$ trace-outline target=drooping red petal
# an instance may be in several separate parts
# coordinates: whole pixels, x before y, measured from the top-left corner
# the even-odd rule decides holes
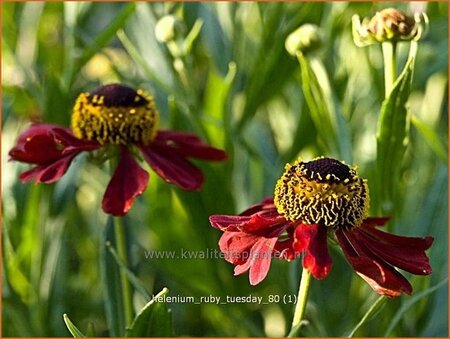
[[[251,218],[250,216],[246,216],[224,215],[213,215],[208,218],[210,222],[213,227],[222,231],[237,231],[239,227],[240,226],[248,222]]]
[[[272,257],[273,248],[278,238],[270,238],[260,237],[240,232],[225,232],[222,236],[219,242],[219,246],[227,261],[236,265],[234,271],[235,275],[240,275],[250,270],[249,275],[250,284],[255,285],[262,281],[266,276],[269,270]]]
[[[204,160],[215,161],[219,161],[227,159],[227,153],[222,150],[215,148],[203,143],[199,137],[194,134],[190,133],[167,130],[159,130],[154,142],[163,144],[170,147],[185,157],[191,157]]]
[[[322,279],[328,275],[332,265],[332,261],[328,251],[327,240],[327,228],[316,224],[310,225],[299,224],[295,231],[295,239],[293,245],[294,249],[299,252],[304,251],[306,252],[303,262],[303,267],[309,271],[316,279]]]
[[[258,237],[241,232],[224,232],[219,241],[219,247],[221,251],[224,255],[226,260],[231,263],[239,265],[244,264],[248,260],[249,256],[249,251],[251,247],[255,244],[258,239]]]
[[[250,219],[246,224],[240,226],[239,229],[243,230],[250,233],[255,233],[259,234],[261,231],[265,233],[266,231],[265,229],[271,228],[284,229],[286,224],[291,223],[285,219],[282,215],[278,214],[275,208],[270,210],[264,210],[253,215]]]
[[[47,164],[40,165],[33,168],[20,174],[19,178],[24,183],[34,179],[35,183],[52,183],[60,179],[66,172],[72,161],[80,152],[74,152],[74,153],[64,156]]]
[[[276,257],[281,259],[290,260],[295,257],[295,253],[292,247],[292,239],[294,223],[286,220],[283,216],[279,215],[273,203],[273,197],[264,198],[262,202],[252,206],[238,216],[230,215],[213,215],[209,219],[212,226],[225,232],[218,243],[221,250],[225,255],[226,260],[236,265],[234,272],[237,275],[249,271],[249,279],[251,284],[255,285],[259,283],[267,276],[270,266],[272,257]],[[288,237],[280,242],[279,237],[286,232]]]
[[[271,261],[272,257],[273,248],[278,238],[274,238],[254,237],[252,245],[250,251],[242,252],[248,256],[242,264],[237,264],[234,270],[234,275],[239,275],[249,271],[249,280],[251,285],[255,285],[260,283],[267,275],[270,268]]]
[[[73,153],[78,153],[82,151],[89,151],[101,147],[97,142],[81,140],[75,137],[70,129],[50,124],[34,124],[20,135],[16,144],[10,151],[9,154],[11,160],[40,165],[47,164],[60,159],[67,155],[73,155]]]
[[[164,144],[152,142],[152,143],[146,146],[141,145],[140,148],[146,161],[159,176],[167,182],[175,184],[181,188],[188,191],[199,190],[202,185],[204,180],[202,172],[188,161],[174,149]]]
[[[212,226],[223,231],[227,230],[230,231],[242,231],[253,234],[266,235],[273,232],[274,229],[279,229],[281,234],[281,230],[286,228],[286,226],[289,222],[282,216],[271,212],[267,213],[264,211],[248,216],[216,215],[211,215],[209,219]]]
[[[235,275],[239,275],[249,271],[249,279],[251,284],[255,285],[261,282],[267,275],[270,267],[275,245],[278,240],[278,236],[269,238],[245,233],[243,232],[230,232],[226,231],[220,239],[219,244],[220,249],[224,254],[227,261],[236,265],[234,271]]]
[[[268,228],[286,228],[285,225],[290,223],[283,216],[278,213],[273,201],[273,197],[266,197],[261,202],[250,207],[238,215],[214,215],[209,218],[211,225],[216,228],[221,230],[236,231],[238,230],[250,233],[267,235]]]
[[[376,228],[364,221],[361,227],[365,232],[370,234],[378,240],[385,243],[393,244],[393,246],[414,247],[423,251],[428,249],[432,245],[433,241],[433,237],[426,237],[422,238],[418,237],[414,237],[400,236],[384,232]]]
[[[349,263],[354,269],[378,294],[385,295],[389,297],[397,297],[403,292],[408,294],[412,294],[412,287],[406,278],[403,277],[399,272],[379,258],[373,256],[364,246],[364,244],[360,244],[357,239],[354,239],[352,232],[348,231],[338,230],[335,233],[342,249],[345,257]]]
[[[20,135],[16,144],[10,151],[9,154],[11,160],[39,165],[22,173],[19,177],[24,183],[34,179],[35,183],[51,183],[60,179],[66,172],[72,161],[80,152],[95,150],[101,146],[96,142],[80,140],[75,137],[70,129],[50,124],[34,124]]]
[[[249,280],[251,285],[256,285],[260,283],[267,275],[270,268],[272,256],[273,249],[278,239],[276,237],[272,238],[263,238],[259,239],[257,243],[253,246],[250,252],[251,259],[254,261],[250,268],[249,275]]]
[[[411,238],[414,240],[409,243],[406,241],[412,237],[399,237],[401,236],[390,237],[393,235],[376,230],[377,231],[376,235],[372,235],[373,229],[369,228],[367,229],[356,229],[352,231],[353,235],[358,242],[362,243],[373,253],[389,264],[407,271],[414,274],[421,275],[426,275],[431,273],[432,271],[428,258],[425,252],[431,245],[432,241],[432,237],[420,238]],[[393,239],[400,240],[402,241],[393,241]]]
[[[274,256],[280,259],[283,259],[289,261],[296,259],[298,255],[297,254],[293,247],[293,245],[294,239],[291,237],[287,239],[282,241],[277,241],[274,247]]]
[[[369,217],[364,220],[364,224],[367,226],[375,227],[380,226],[382,226],[388,222],[390,218],[388,217]]]
[[[116,216],[121,216],[126,215],[133,203],[135,197],[136,197],[143,193],[147,186],[149,177],[148,173],[142,169],[133,157],[125,147],[122,147],[121,154],[117,167],[108,185],[103,198],[102,205],[104,212]]]
[[[269,197],[264,198],[261,202],[251,206],[240,214],[242,216],[251,215],[256,213],[257,212],[267,209],[275,209],[273,197],[269,196]]]

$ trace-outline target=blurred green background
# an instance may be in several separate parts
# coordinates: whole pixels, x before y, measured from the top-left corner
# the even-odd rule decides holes
[[[91,326],[98,337],[114,334],[108,331],[105,307],[106,289],[101,270],[106,217],[101,208],[101,199],[109,177],[108,171],[79,156],[63,179],[53,185],[21,184],[17,175],[28,166],[8,161],[8,151],[31,120],[69,126],[72,106],[79,93],[113,81],[152,91],[161,114],[161,127],[195,132],[212,145],[226,149],[230,156],[228,162],[215,164],[198,163],[207,180],[201,192],[188,193],[166,184],[153,172],[147,192],[137,200],[126,220],[132,269],[151,295],[168,286],[171,296],[260,296],[296,294],[300,275],[300,261],[290,263],[273,260],[269,275],[259,286],[250,286],[247,274],[234,278],[232,265],[221,259],[146,259],[145,251],[215,250],[221,233],[209,226],[208,215],[237,213],[271,193],[286,164],[301,156],[306,160],[322,155],[335,157],[359,166],[361,175],[372,181],[376,154],[376,125],[384,92],[381,47],[356,48],[351,37],[352,15],[369,16],[386,7],[396,7],[411,13],[416,9],[426,10],[430,21],[429,34],[420,41],[409,104],[413,118],[421,123],[411,126],[408,149],[401,163],[401,180],[389,230],[399,234],[416,236],[433,235],[436,241],[429,252],[433,273],[428,277],[408,276],[416,293],[387,301],[375,316],[356,331],[356,336],[448,337],[448,293],[446,281],[448,273],[448,174],[447,170],[448,108],[448,6],[446,2],[410,3],[291,2],[287,3],[180,3],[2,2],[2,336],[69,336],[61,316],[66,313],[82,332]],[[293,304],[231,304],[227,305],[171,303],[176,336],[284,336],[292,320]],[[319,337],[347,335],[378,297],[349,267],[337,246],[332,245],[333,268],[326,280],[313,281],[307,310],[305,335]],[[327,147],[323,130],[316,126],[303,96],[298,62],[283,48],[286,36],[303,23],[314,23],[322,27],[326,42],[315,60],[321,60],[329,80],[328,102],[340,124],[336,131],[338,145]],[[154,29],[159,17],[171,13],[180,19],[179,43],[187,47],[180,69],[167,45],[156,41]],[[148,301],[137,291],[134,297],[136,311]],[[407,43],[399,49],[399,66],[407,59]]]

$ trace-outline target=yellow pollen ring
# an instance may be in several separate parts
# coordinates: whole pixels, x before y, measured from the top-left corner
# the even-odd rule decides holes
[[[107,101],[104,96],[98,95],[92,95],[86,92],[80,94],[75,103],[72,114],[71,125],[74,134],[78,139],[95,140],[102,144],[109,143],[126,145],[132,143],[138,143],[147,144],[152,141],[156,134],[159,121],[159,113],[156,108],[153,99],[149,94],[142,90],[138,90],[133,103],[128,106],[116,105],[117,106],[106,105]],[[143,102],[137,106],[135,102]]]
[[[283,175],[277,182],[274,195],[274,201],[278,212],[291,221],[300,221],[306,224],[320,224],[334,229],[341,228],[351,229],[360,225],[368,213],[370,199],[367,184],[367,180],[359,178],[354,168],[339,162],[340,169],[345,166],[348,173],[349,178],[341,178],[333,173],[323,174],[312,171],[304,165],[308,164],[299,160],[293,165],[287,164]]]

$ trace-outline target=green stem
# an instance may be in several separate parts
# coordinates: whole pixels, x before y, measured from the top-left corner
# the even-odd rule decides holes
[[[120,277],[122,289],[122,298],[123,306],[125,314],[125,326],[127,327],[131,325],[134,316],[131,286],[129,282],[126,270],[123,268],[119,267],[120,273]],[[122,217],[113,217],[114,231],[115,238],[115,242],[119,259],[123,262],[126,267],[128,267],[128,260],[126,240],[125,227]],[[110,171],[112,175],[116,169],[118,160],[117,157],[113,157],[110,161]]]
[[[382,48],[384,64],[384,69],[385,91],[385,97],[388,97],[392,89],[397,77],[396,66],[396,42],[387,41],[382,43]]]
[[[126,271],[122,268],[120,268],[120,276],[122,289],[122,293],[123,305],[125,312],[125,324],[127,328],[132,323],[134,314],[133,309],[132,295],[131,286],[128,280]],[[126,244],[125,230],[122,218],[120,217],[114,217],[114,228],[117,251],[117,253],[122,262],[128,266],[128,260]]]
[[[288,337],[297,337],[300,331],[301,325],[307,302],[309,286],[310,286],[311,274],[305,269],[303,269],[299,288],[296,306],[294,312],[294,314],[291,329]]]

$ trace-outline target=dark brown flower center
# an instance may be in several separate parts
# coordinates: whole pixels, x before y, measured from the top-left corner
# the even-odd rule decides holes
[[[279,213],[289,220],[294,221],[300,221],[307,224],[320,224],[333,228],[348,228],[358,227],[367,215],[369,204],[369,194],[366,180],[359,178],[355,168],[350,167],[343,163],[334,159],[321,157],[309,162],[298,161],[293,165],[287,164],[284,173],[277,183],[275,188],[274,201]]]
[[[352,174],[351,170],[348,166],[341,162],[334,159],[328,158],[320,158],[313,161],[308,162],[304,162],[303,165],[306,171],[307,175],[309,175],[309,179],[314,180],[321,182],[337,182],[342,181],[346,179],[350,179]]]
[[[136,90],[120,84],[109,84],[101,87],[90,93],[82,93],[77,99],[73,110],[72,119],[72,129],[75,136],[81,139],[92,140],[96,140],[103,144],[106,143],[118,144],[141,143],[147,144],[156,136],[159,114],[154,104],[153,99],[148,93],[140,89]]]

